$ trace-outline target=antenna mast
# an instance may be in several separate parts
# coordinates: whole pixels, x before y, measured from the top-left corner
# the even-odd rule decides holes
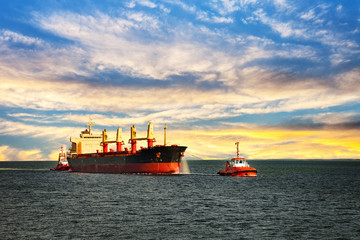
[[[237,145],[237,158],[239,158],[239,142],[236,142],[235,145]]]
[[[164,132],[164,146],[166,146],[166,140],[167,142],[166,138],[167,134],[166,135],[167,126],[165,123]]]
[[[92,119],[90,114],[89,118],[89,122],[85,124],[88,126],[89,126],[89,135],[91,135],[91,127],[96,125],[94,124],[96,123],[92,123],[91,121]]]

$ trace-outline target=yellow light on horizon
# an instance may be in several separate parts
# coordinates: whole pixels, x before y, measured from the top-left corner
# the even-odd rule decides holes
[[[353,130],[308,130],[270,129],[263,129],[257,128],[255,129],[214,130],[204,131],[179,131],[171,133],[176,137],[176,141],[183,144],[188,145],[190,150],[205,158],[216,159],[235,154],[234,141],[240,141],[240,149],[242,153],[248,156],[252,159],[287,159],[291,158],[300,159],[307,159],[322,158],[326,159],[337,158],[360,158],[360,136],[359,131]]]

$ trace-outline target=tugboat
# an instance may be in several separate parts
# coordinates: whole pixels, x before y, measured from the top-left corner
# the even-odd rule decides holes
[[[237,145],[237,156],[236,158],[232,158],[230,162],[227,161],[226,165],[225,170],[221,170],[217,173],[222,176],[232,176],[251,177],[256,177],[257,175],[257,171],[256,169],[252,167],[247,163],[245,158],[240,158],[239,155],[239,141],[234,144]]]
[[[52,168],[49,170],[56,171],[66,171],[70,170],[70,166],[69,166],[66,156],[66,152],[65,154],[64,150],[62,145],[61,150],[59,153],[58,164],[56,167],[57,168]]]

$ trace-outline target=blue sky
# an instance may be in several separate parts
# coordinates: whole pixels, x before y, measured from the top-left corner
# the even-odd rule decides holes
[[[144,134],[148,121],[154,122],[156,139],[161,143],[163,124],[168,124],[169,142],[189,146],[187,158],[224,158],[234,155],[234,142],[239,141],[243,154],[250,158],[360,158],[360,5],[359,1],[300,1],[278,0],[273,1],[239,0],[179,1],[175,0],[83,1],[10,1],[2,0],[0,11],[0,160],[38,160],[55,159],[60,145],[70,146],[69,137],[78,135],[91,115],[99,133],[103,128],[113,133],[119,125],[127,139],[130,125],[135,124],[140,135]]]

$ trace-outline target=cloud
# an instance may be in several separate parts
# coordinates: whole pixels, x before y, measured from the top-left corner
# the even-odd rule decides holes
[[[37,149],[29,150],[25,150],[9,147],[11,146],[4,145],[0,147],[0,161],[33,161],[46,160],[48,159],[44,159],[42,155],[41,150]]]
[[[6,44],[0,44],[0,51],[1,55],[0,62],[0,76],[2,79],[2,85],[8,76],[19,78],[21,78],[23,81],[27,79],[37,79],[42,80],[47,79],[58,79],[65,75],[80,75],[87,76],[87,72],[80,68],[78,63],[84,63],[84,51],[79,48],[71,46],[67,46],[63,48],[56,48],[51,46],[50,44],[45,43],[36,49],[30,48],[18,48],[14,49],[13,47]]]
[[[217,11],[220,15],[224,16],[229,15],[235,12],[239,11],[244,12],[249,8],[258,4],[258,0],[239,0],[241,1],[233,0],[219,0],[221,1],[216,0],[212,0],[209,4],[212,9],[212,11]]]
[[[214,23],[233,23],[234,21],[234,19],[230,17],[222,17],[211,15],[204,11],[200,11],[198,12],[197,13],[197,19],[198,19],[202,21]]]
[[[299,13],[295,16],[289,12],[285,14],[280,15],[276,13],[266,12],[262,9],[259,9],[254,12],[255,19],[268,26],[276,33],[277,33],[284,39],[297,39],[310,47],[314,41],[327,47],[326,54],[326,58],[335,66],[352,62],[357,61],[358,49],[358,44],[348,32],[344,32],[339,30],[342,26],[329,20],[329,12],[333,6],[324,4],[320,4],[305,11],[301,11],[297,10]],[[318,50],[317,55],[322,55],[325,53]],[[247,25],[247,20],[244,20]]]
[[[157,7],[157,5],[151,1],[147,0],[138,0],[137,3],[141,5],[146,7],[153,8]]]
[[[21,43],[27,45],[39,45],[43,44],[43,41],[37,38],[26,36],[19,33],[14,32],[9,30],[4,29],[0,31],[0,41],[7,42],[17,43]]]
[[[325,20],[320,18],[326,16],[329,10],[327,9],[331,6],[320,4],[304,12],[300,12],[298,15],[299,19],[298,20],[296,15],[295,18],[288,15],[289,13],[285,14],[281,19],[278,15],[265,12],[262,8],[254,12],[256,19],[272,28],[274,31],[279,33],[281,37],[286,38],[290,37],[299,39],[310,40],[332,46],[339,46],[339,42],[345,42],[343,41],[353,42],[350,40],[346,39],[346,36],[337,32],[332,32],[333,28],[328,26],[324,26]],[[319,24],[314,26],[314,22],[315,23]],[[355,41],[354,43],[350,43],[356,45]],[[308,22],[312,22],[309,24]]]
[[[229,0],[222,0],[220,1],[211,1],[210,4],[214,10],[219,12],[222,15],[227,15],[240,9],[239,4],[237,1]],[[245,1],[241,1],[242,3]]]
[[[293,117],[289,124],[290,127],[300,129],[323,129],[346,130],[355,130],[359,129],[360,123],[360,113],[354,112],[324,112],[326,113],[309,114],[298,116]]]
[[[188,12],[192,13],[196,12],[196,6],[194,5],[191,6],[186,4],[182,1],[178,0],[166,0],[165,2],[169,3],[170,4],[179,6],[184,10]]]
[[[322,27],[323,25],[326,21],[330,6],[330,5],[323,4],[319,4],[311,8],[306,12],[300,12],[299,17],[300,15],[300,18],[306,21],[309,21],[311,25],[316,24]]]
[[[51,118],[53,117],[46,115],[33,114],[25,113],[10,113],[6,115],[12,118],[19,119],[24,122],[33,122],[45,124],[49,124],[57,122],[59,122],[57,119],[57,121]]]
[[[306,31],[307,30],[302,27],[295,27],[293,23],[291,21],[283,22],[278,20],[274,18],[268,17],[266,13],[261,9],[260,9],[255,12],[256,17],[263,23],[270,26],[270,27],[281,35],[281,37],[287,38],[288,37],[307,38],[309,37]]]
[[[310,9],[308,12],[304,13],[299,17],[306,20],[313,20],[315,17],[315,13],[314,9]]]
[[[343,8],[343,7],[340,3],[338,6],[337,4],[336,10],[337,12],[341,12]]]
[[[76,128],[72,127],[65,127],[59,128],[61,127],[41,126],[31,125],[24,123],[6,120],[7,119],[0,119],[0,135],[7,136],[5,135],[14,136],[27,136],[33,138],[40,138],[44,137],[53,139],[54,140],[67,138],[72,135]]]
[[[273,3],[277,8],[277,10],[283,11],[287,11],[289,13],[293,12],[296,8],[296,6],[293,6],[289,4],[287,0],[274,0]]]
[[[78,42],[88,56],[81,56],[88,61],[78,61],[77,66],[80,62],[85,65],[78,68],[89,68],[93,70],[112,69],[134,77],[160,79],[165,79],[169,76],[181,74],[185,72],[199,72],[222,71],[224,63],[232,63],[233,67],[239,67],[256,59],[271,59],[275,57],[288,58],[302,58],[306,61],[315,61],[320,67],[326,59],[322,56],[323,52],[309,45],[290,43],[277,44],[268,40],[266,44],[264,39],[255,36],[237,35],[222,31],[192,24],[168,26],[167,22],[156,16],[143,12],[131,11],[114,18],[102,13],[98,13],[94,15],[83,15],[67,12],[59,13],[48,16],[36,16],[41,27],[65,38]],[[259,20],[268,25],[281,34],[284,38],[293,37],[310,41],[319,41],[324,44],[331,45],[329,59],[335,64],[345,63],[355,56],[356,42],[339,38],[340,35],[321,29],[317,31],[308,28],[303,24],[292,21],[284,22],[266,15],[263,10],[258,10],[255,14]],[[218,17],[203,11],[197,11],[202,21],[223,22],[233,22],[232,17]],[[233,51],[224,51],[224,40],[231,44],[228,49]],[[287,72],[293,70],[280,65]],[[251,50],[255,49],[259,49],[258,53]],[[306,71],[310,71],[315,68],[310,68]],[[298,62],[295,66],[299,66]]]
[[[312,114],[295,117],[305,120],[311,120],[315,123],[334,124],[340,124],[346,122],[352,121],[357,119],[360,120],[360,113],[350,112],[330,112],[326,113]]]
[[[129,19],[111,19],[107,16],[99,15],[96,20],[91,16],[79,16],[71,14],[65,14],[65,16],[54,15],[48,19],[41,20],[41,25],[45,28],[72,40],[79,41],[84,47],[89,55],[89,64],[94,67],[102,65],[111,69],[116,69],[136,77],[163,79],[171,75],[178,75],[184,72],[205,72],[210,70],[213,65],[212,60],[219,59],[225,57],[223,53],[214,51],[201,44],[193,43],[179,39],[176,35],[182,34],[182,30],[172,32],[175,38],[169,42],[168,39],[158,41],[154,41],[150,38],[147,42],[143,42],[142,39],[129,39],[129,35],[136,34],[132,31],[139,29],[147,31],[151,29],[162,29],[157,24],[153,17],[148,16],[145,18],[143,14],[137,13],[131,13]],[[152,35],[160,34],[164,34],[160,32],[155,33],[148,33]],[[210,60],[204,56],[210,56]]]
[[[40,20],[41,26],[63,37],[79,42],[87,53],[85,65],[78,68],[89,68],[89,72],[107,69],[117,71],[129,76],[138,78],[166,80],[171,76],[191,73],[201,77],[202,73],[215,72],[224,73],[235,68],[241,68],[244,64],[249,63],[257,59],[270,59],[275,57],[288,58],[302,58],[310,60],[319,61],[316,57],[317,52],[307,46],[288,44],[277,45],[268,39],[264,39],[253,36],[232,35],[200,26],[189,25],[185,28],[179,25],[169,28],[156,18],[140,12],[126,13],[126,18],[111,18],[103,14],[95,16],[83,16],[70,13],[54,15]],[[224,40],[233,46],[225,51],[222,45]],[[138,29],[143,34],[148,33],[146,43],[139,35]],[[217,22],[231,22],[231,19],[217,18]],[[78,29],[70,32],[66,29]]]
[[[334,76],[334,82],[335,86],[334,86],[339,92],[340,93],[355,93],[360,91],[360,84],[359,86],[360,78],[360,68],[355,68],[351,70]]]
[[[215,23],[232,23],[235,21],[231,18],[221,17],[218,17],[214,16],[213,19]]]

